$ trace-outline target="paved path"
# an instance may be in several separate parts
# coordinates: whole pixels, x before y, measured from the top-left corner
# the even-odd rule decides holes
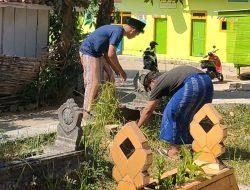
[[[7,139],[22,138],[28,136],[33,136],[37,134],[56,131],[56,127],[58,123],[57,110],[59,106],[58,107],[36,111],[32,113],[28,112],[25,112],[21,114],[8,114],[0,115],[0,130],[5,130],[4,136],[9,138]],[[232,64],[224,64],[223,67],[223,73],[225,76],[225,81],[221,83],[215,80],[214,85],[215,93],[213,103],[218,104],[233,103],[237,103],[250,104],[250,81],[240,81],[236,76],[236,71]],[[128,76],[128,82],[122,85],[128,87],[132,87],[132,80],[138,71],[142,69],[143,65],[142,63],[142,59],[134,56],[119,56],[123,69],[124,67]],[[160,71],[166,71],[179,66],[179,65],[169,63],[163,60],[159,60],[159,67]],[[199,62],[193,62],[190,64],[199,68]],[[0,131],[0,141],[3,140],[3,136]],[[243,86],[237,85],[237,83],[244,84]],[[230,86],[235,86],[235,88],[230,88]],[[242,68],[243,71],[246,68]]]
[[[50,108],[33,112],[26,112],[21,114],[5,113],[0,116],[0,127],[4,132],[2,135],[0,132],[0,142],[4,142],[7,140],[12,140],[18,138],[22,138],[30,136],[35,136],[39,134],[42,134],[50,132],[56,132],[56,128],[58,123],[58,119],[57,112],[58,107],[54,108]],[[250,104],[250,91],[243,91],[245,90],[237,91],[230,91],[229,88],[230,84],[234,84],[235,81],[227,81],[224,83],[220,83],[214,82],[214,86],[215,92],[213,103],[216,104],[235,103]],[[133,91],[132,84],[132,79],[128,79],[128,82],[124,84],[125,88],[132,88],[129,90]],[[245,83],[250,85],[250,81],[248,81],[243,83]]]
[[[250,190],[250,186],[240,185],[239,186],[239,190]]]
[[[190,65],[196,67],[200,69],[200,65],[199,61],[181,60],[183,59],[175,60],[167,60],[160,58],[158,58],[158,67],[160,71],[167,71],[176,67],[180,65]],[[131,56],[127,55],[119,55],[118,57],[123,68],[127,69],[125,70],[135,71],[143,69],[143,62],[142,57]],[[236,73],[237,73],[236,69],[233,64],[229,63],[222,63],[222,68],[224,77],[228,79],[237,79]],[[249,73],[250,75],[250,66],[248,67],[242,67],[241,69],[241,73]]]
[[[224,64],[223,67],[223,73],[225,78],[225,82],[219,82],[215,79],[213,83],[214,83],[214,87],[215,91],[213,103],[218,104],[231,103],[235,103],[250,104],[250,80],[243,81],[238,79],[237,78],[236,74],[236,70],[233,65],[234,64]],[[126,72],[128,76],[128,78],[133,78],[139,70],[143,69],[143,66],[142,59],[134,56],[127,56],[121,55],[119,57],[122,67],[126,69]],[[168,62],[160,61],[158,66],[160,71],[162,72],[170,70],[176,67],[180,66],[181,65],[173,64],[169,64]],[[243,87],[235,88],[231,90],[230,91],[230,86],[236,85],[237,83],[242,84],[243,84]],[[250,67],[243,67],[241,72],[250,72]],[[192,62],[191,65],[196,67],[199,68],[200,64],[201,63],[196,62]]]
[[[0,129],[5,133],[0,133],[0,143],[6,142],[8,140],[13,140],[19,138],[23,138],[36,136],[40,134],[50,133],[52,132],[56,132],[58,121],[57,111],[56,108],[48,108],[46,109],[37,111],[30,113],[32,112],[25,112],[21,114],[6,113],[1,115],[0,118]]]
[[[0,135],[0,142],[9,139],[21,138],[29,136],[34,136],[41,133],[54,132],[56,131],[56,127],[58,123],[57,108],[52,108],[38,111],[32,113],[28,112],[25,112],[21,114],[8,114],[0,115],[0,127],[4,132],[4,134]],[[232,65],[224,65],[225,69],[225,81],[221,83],[215,80],[214,81],[214,86],[215,92],[213,102],[215,104],[235,103],[250,104],[250,80],[246,81],[242,81],[236,78],[236,74],[235,70]],[[143,66],[142,64],[142,60],[133,56],[120,56],[121,62],[122,67],[125,68],[126,72],[128,76],[128,81],[122,85],[123,87],[128,88],[132,91],[133,86],[132,83],[133,78],[139,70],[141,70]],[[169,70],[180,65],[168,64],[164,64],[160,62],[159,65],[160,71]],[[197,68],[199,65],[197,62]]]
[[[52,132],[56,131],[56,127],[58,123],[58,119],[56,110],[58,108],[46,109],[34,112],[33,113],[27,112],[20,114],[6,114],[0,116],[0,129],[5,130],[4,139],[0,132],[0,141],[8,139],[23,138],[23,137],[32,136],[42,133]],[[214,87],[215,91],[213,103],[216,104],[235,103],[250,104],[250,80],[246,81],[240,81],[236,76],[236,71],[232,64],[224,64],[223,67],[223,73],[225,77],[225,81],[222,83],[215,80],[214,83]],[[122,86],[126,88],[130,87],[132,91],[132,81],[137,72],[142,69],[143,65],[142,63],[142,59],[134,56],[119,56],[123,69],[124,67],[128,76],[128,81]],[[159,67],[160,71],[167,71],[171,69],[180,66],[159,60]],[[200,63],[196,62],[189,63],[199,68]]]

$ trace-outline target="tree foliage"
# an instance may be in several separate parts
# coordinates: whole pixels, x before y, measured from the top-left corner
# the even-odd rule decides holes
[[[153,6],[154,0],[144,0],[145,3],[151,3]],[[183,0],[169,0],[175,2],[176,3],[181,2],[179,3],[183,4]]]
[[[54,103],[59,102],[72,92],[77,83],[77,80],[82,71],[79,56],[79,47],[81,42],[86,36],[83,31],[83,11],[77,13],[76,6],[87,8],[87,0],[54,0],[49,2],[53,8],[50,12],[49,21],[50,24],[49,29],[49,53],[47,57],[43,58],[42,63],[41,71],[37,80],[35,81],[26,88],[23,93],[25,97],[29,97],[26,103],[35,103],[39,105]],[[114,0],[93,0],[89,6],[94,10],[97,23],[96,26],[99,26],[110,23],[110,17],[113,10]]]
[[[90,4],[88,8],[88,9],[85,10],[85,15],[84,22],[85,20],[85,25],[89,25],[90,29],[93,25],[96,28],[98,28],[103,25],[112,23],[111,22],[111,15],[114,10],[114,0],[92,0]]]
[[[114,9],[114,0],[102,0],[99,6],[99,9],[97,14],[96,27],[97,28],[101,26],[106,24],[110,24],[111,22],[111,15]]]
[[[53,44],[53,45],[57,44],[57,49],[59,54],[61,55],[57,59],[62,60],[66,58],[68,53],[76,38],[79,38],[80,33],[79,28],[79,15],[81,15],[81,13],[77,12],[76,9],[77,6],[82,6],[87,7],[86,0],[77,1],[75,0],[54,0],[53,3],[53,10],[51,11],[50,18],[50,36],[51,44],[49,45]]]
[[[49,19],[50,26],[49,27],[49,51],[48,55],[42,57],[41,68],[38,79],[34,81],[25,89],[23,93],[24,97],[29,97],[25,99],[25,103],[34,103],[38,105],[51,104],[57,103],[64,99],[72,90],[70,90],[77,82],[77,78],[82,70],[81,67],[79,57],[79,48],[81,41],[86,37],[82,30],[82,13],[76,11],[76,6],[79,2],[75,1],[65,0],[60,1],[54,1],[53,8],[50,12]]]

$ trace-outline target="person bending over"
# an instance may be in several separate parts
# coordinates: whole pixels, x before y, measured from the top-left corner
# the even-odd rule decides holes
[[[102,82],[106,80],[114,82],[114,76],[113,71],[118,75],[125,81],[127,77],[125,73],[118,60],[116,53],[116,48],[119,44],[125,35],[128,39],[131,39],[142,33],[145,26],[145,23],[133,18],[130,18],[125,25],[121,26],[115,25],[105,25],[97,29],[92,33],[85,39],[80,47],[79,53],[80,53],[81,62],[83,69],[83,75],[85,90],[83,110],[83,119],[88,119],[90,115],[91,106],[97,94],[99,87]]]
[[[148,72],[147,74],[141,75],[139,79],[141,83],[147,91],[150,91],[150,98],[146,106],[143,110],[139,120],[137,124],[140,127],[145,123],[155,109],[159,103],[162,97],[167,96],[172,96],[170,100],[165,107],[163,114],[160,130],[160,139],[169,143],[170,144],[170,148],[166,154],[170,157],[175,157],[179,152],[179,146],[182,144],[191,144],[193,140],[189,130],[189,126],[194,116],[201,107],[205,104],[212,102],[213,94],[213,86],[212,82],[210,78],[207,74],[200,70],[190,66],[180,66],[162,74],[155,72]]]

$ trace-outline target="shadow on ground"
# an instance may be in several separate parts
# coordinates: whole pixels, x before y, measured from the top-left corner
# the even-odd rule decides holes
[[[222,157],[223,160],[235,160],[250,161],[250,152],[244,149],[242,149],[238,147],[227,146],[226,148],[226,152]]]
[[[52,122],[56,120],[58,120],[57,111],[57,107],[54,107],[50,108],[43,108],[43,110],[37,110],[32,112],[14,113],[5,113],[1,115],[0,122],[0,129],[4,131],[5,132],[17,129],[19,129],[32,126],[33,125],[42,125],[43,123],[47,123]]]
[[[214,93],[214,97],[212,98],[217,99],[250,99],[250,92],[248,91],[227,91],[223,90],[225,91],[215,91]],[[235,103],[237,103],[236,101]]]

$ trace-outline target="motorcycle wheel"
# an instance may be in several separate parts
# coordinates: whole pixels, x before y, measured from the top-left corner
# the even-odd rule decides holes
[[[206,71],[206,74],[212,79],[216,78],[215,77],[214,73],[210,71]]]
[[[217,77],[219,81],[223,81],[224,79],[224,77],[222,73],[218,73],[217,76]]]

